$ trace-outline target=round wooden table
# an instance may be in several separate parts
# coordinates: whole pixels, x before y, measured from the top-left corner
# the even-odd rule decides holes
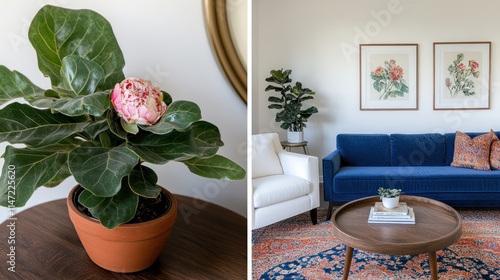
[[[460,237],[462,233],[462,220],[458,212],[446,204],[427,198],[412,196],[401,196],[400,201],[407,202],[408,206],[413,208],[415,215],[415,224],[390,224],[368,223],[370,208],[379,200],[379,196],[374,196],[353,201],[342,206],[335,211],[332,217],[334,235],[346,244],[346,253],[343,280],[348,278],[354,248],[374,253],[394,255],[407,255],[428,253],[432,279],[437,279],[437,265],[436,252],[454,244]]]
[[[107,271],[94,264],[87,255],[69,218],[65,199],[45,203],[23,211],[2,223],[0,230],[0,246],[1,258],[0,279],[165,279],[247,279],[247,219],[226,209],[208,202],[189,197],[176,195],[179,204],[178,215],[175,226],[158,260],[149,268],[138,273],[123,274]],[[15,261],[15,272],[10,271],[9,258]],[[3,206],[0,211],[8,211]],[[14,257],[8,256],[14,252]]]

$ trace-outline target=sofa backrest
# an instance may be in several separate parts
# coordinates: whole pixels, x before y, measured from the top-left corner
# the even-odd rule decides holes
[[[437,166],[446,164],[446,148],[444,135],[436,133],[428,133],[424,134],[337,134],[337,149],[340,153],[342,161],[342,165],[347,166]]]
[[[445,139],[444,135],[437,133],[426,133],[424,134],[391,134],[390,137],[391,161],[391,166],[441,166],[446,164],[446,152]]]
[[[340,153],[342,161],[342,165],[347,166],[390,166],[390,150],[389,135],[383,134],[337,134],[337,149]]]
[[[337,134],[337,150],[339,150],[342,160],[342,165],[347,166],[440,166],[445,165],[449,166],[453,160],[454,152],[455,138],[456,132],[443,134],[435,133],[411,134]],[[488,132],[464,132],[472,138]],[[500,131],[495,131],[496,135],[500,138]]]

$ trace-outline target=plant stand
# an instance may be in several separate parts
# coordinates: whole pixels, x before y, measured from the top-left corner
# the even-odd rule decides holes
[[[293,147],[302,147],[304,152],[304,154],[309,155],[308,147],[307,146],[308,142],[307,141],[303,141],[298,143],[291,143],[287,141],[281,141],[281,144],[283,148],[284,149],[290,152],[291,152]]]

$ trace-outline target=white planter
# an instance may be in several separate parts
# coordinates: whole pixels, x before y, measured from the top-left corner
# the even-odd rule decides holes
[[[299,132],[291,131],[287,131],[287,141],[290,143],[299,143],[304,141],[304,138],[303,131],[297,131]]]
[[[390,197],[384,197],[382,198],[382,202],[384,207],[390,209],[394,208],[398,205],[400,196],[396,196],[398,197],[394,197],[388,198]]]

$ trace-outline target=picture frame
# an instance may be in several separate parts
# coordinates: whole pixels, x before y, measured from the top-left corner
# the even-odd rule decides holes
[[[491,59],[491,42],[434,42],[434,59],[434,77],[433,79],[434,93],[433,110],[445,110],[490,109],[490,81]]]
[[[418,110],[418,44],[359,44],[360,80],[360,110]]]

